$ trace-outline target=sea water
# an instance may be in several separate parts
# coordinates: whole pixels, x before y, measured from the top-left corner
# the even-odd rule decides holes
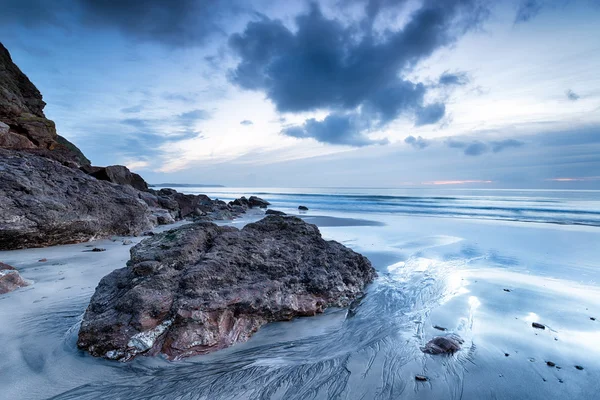
[[[222,351],[177,362],[141,357],[127,364],[94,358],[76,349],[76,336],[81,317],[99,279],[112,270],[125,266],[129,248],[116,239],[93,243],[108,250],[102,253],[84,252],[86,244],[4,252],[0,252],[0,261],[15,265],[33,285],[0,297],[0,388],[0,397],[15,399],[444,399],[594,399],[600,390],[600,191],[526,191],[386,189],[186,188],[189,193],[205,193],[212,197],[227,200],[255,194],[273,203],[271,208],[299,216],[319,226],[324,237],[341,242],[370,258],[379,275],[361,302],[350,310],[332,308],[320,316],[266,325],[251,340]],[[464,338],[463,349],[451,356],[428,355],[419,350],[434,336],[453,333]],[[234,221],[233,226],[242,226],[260,215]],[[534,321],[546,325],[544,330],[532,328]],[[308,206],[309,212],[299,213],[297,205]],[[416,374],[428,377],[426,383],[415,380]]]

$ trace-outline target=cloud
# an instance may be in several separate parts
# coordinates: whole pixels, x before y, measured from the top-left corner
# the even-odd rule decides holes
[[[114,29],[127,36],[138,40],[156,42],[172,47],[194,46],[204,44],[208,38],[216,34],[223,34],[225,24],[232,16],[248,10],[245,2],[238,0],[203,1],[193,0],[120,0],[116,1],[106,0],[66,0],[58,1],[36,0],[3,0],[1,23],[15,23],[33,27],[45,24],[70,27],[75,23],[89,27],[104,29]]]
[[[410,136],[406,137],[404,141],[406,143],[410,145],[416,149],[423,149],[430,145],[430,142],[420,136],[419,135],[416,139],[414,136],[410,135]]]
[[[492,149],[493,152],[496,153],[503,151],[504,149],[522,147],[525,143],[521,141],[513,139],[505,139],[507,140],[495,141],[490,142]]]
[[[253,125],[253,122],[250,120],[244,120],[240,122],[241,125],[248,126]]]
[[[122,133],[125,137],[121,142],[124,144],[119,149],[127,154],[138,156],[143,155],[145,156],[158,154],[160,146],[171,141],[180,140],[199,137],[200,132],[195,129],[195,124],[200,121],[208,119],[210,115],[207,111],[200,109],[196,109],[169,117],[160,119],[154,118],[126,118],[119,121],[120,125],[130,128]]]
[[[515,23],[520,23],[527,22],[538,15],[541,11],[544,5],[544,2],[540,0],[521,0],[518,6],[515,18]]]
[[[138,106],[134,106],[123,108],[122,107],[121,112],[129,114],[132,113],[139,113],[142,109],[143,107],[140,105],[136,105]]]
[[[373,140],[361,132],[360,122],[355,119],[354,115],[330,114],[323,121],[319,121],[313,118],[306,120],[303,125],[285,128],[282,132],[285,135],[297,138],[312,138],[320,142],[339,145],[347,145],[357,147],[361,147],[376,144],[387,144],[388,140]]]
[[[489,152],[498,153],[509,148],[516,148],[524,146],[524,142],[514,139],[508,139],[485,142],[478,140],[461,140],[450,138],[445,141],[446,145],[451,148],[463,149],[463,154],[471,156],[478,156]]]
[[[280,112],[298,113],[325,110],[331,113],[334,120],[339,121],[342,115],[352,120],[353,129],[347,129],[353,136],[347,143],[364,143],[364,135],[359,135],[356,130],[360,125],[363,134],[374,128],[380,128],[402,115],[415,119],[415,125],[435,124],[444,116],[445,106],[441,103],[425,104],[427,87],[421,83],[409,81],[401,76],[438,49],[453,43],[462,34],[479,24],[487,14],[486,1],[472,0],[449,0],[442,2],[425,0],[402,29],[388,31],[385,35],[377,35],[371,31],[369,22],[382,6],[391,7],[403,1],[370,1],[366,3],[367,15],[358,28],[324,16],[317,4],[312,3],[309,12],[295,18],[297,29],[291,30],[280,21],[262,16],[259,20],[248,23],[244,31],[230,37],[229,44],[241,60],[230,73],[230,80],[241,88],[264,92]],[[306,126],[315,127],[315,120],[307,120],[304,127],[283,130],[285,134],[303,132],[302,137],[315,130],[306,130]],[[335,131],[325,135],[319,129],[319,134],[309,136],[315,138],[339,137]]]
[[[442,103],[436,103],[420,108],[416,113],[416,117],[415,126],[419,126],[436,123],[445,115],[445,105]]]
[[[572,101],[576,101],[580,99],[580,96],[576,93],[570,89],[566,91],[566,95],[568,99]]]
[[[459,72],[451,73],[446,71],[439,77],[438,84],[441,86],[462,86],[467,85],[470,81],[468,74],[464,72]]]

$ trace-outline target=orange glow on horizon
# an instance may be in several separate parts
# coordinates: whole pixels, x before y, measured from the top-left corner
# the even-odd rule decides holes
[[[596,176],[594,177],[566,177],[554,178],[546,179],[546,181],[563,182],[574,182],[589,181],[600,180],[600,177]]]

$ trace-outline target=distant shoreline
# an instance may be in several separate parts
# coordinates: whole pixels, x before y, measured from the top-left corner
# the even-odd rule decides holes
[[[185,184],[165,183],[162,183],[158,184],[150,184],[147,186],[152,187],[169,187],[173,188],[178,187],[221,187],[219,188],[225,187],[224,185],[212,184]]]

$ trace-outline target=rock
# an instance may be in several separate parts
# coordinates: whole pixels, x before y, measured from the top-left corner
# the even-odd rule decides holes
[[[8,293],[13,291],[21,287],[28,286],[28,283],[22,278],[17,270],[13,267],[9,265],[0,262],[0,295]]]
[[[584,368],[583,367],[579,365],[575,365],[575,368],[578,370],[584,370]]]
[[[545,330],[545,325],[535,322],[533,322],[532,325],[533,329],[534,328]]]
[[[41,258],[43,259],[39,259],[38,262],[47,262],[48,261],[47,258]]]
[[[138,197],[136,190],[127,186],[111,185],[91,177],[76,169],[69,168],[49,159],[17,151],[0,149],[0,250],[48,246],[87,241],[94,238],[112,235],[133,236],[151,228],[148,208]]]
[[[265,215],[277,215],[284,216],[287,214],[283,212],[275,210],[269,209],[270,210],[266,210]]]
[[[157,224],[160,225],[168,225],[174,223],[175,221],[169,210],[156,208],[151,210],[152,214],[156,217]]]
[[[127,239],[122,241],[123,245],[130,245],[134,243],[131,240]]]
[[[145,232],[141,235],[144,236],[153,236],[156,234],[152,231],[148,231],[146,232]]]
[[[107,250],[104,248],[98,248],[94,247],[91,251],[92,252],[103,252]]]
[[[0,270],[16,270],[16,268],[15,268],[10,265],[0,262]]]
[[[82,165],[89,164],[89,160],[71,143],[57,134],[54,122],[46,118],[43,111],[45,104],[39,91],[27,77],[13,62],[7,49],[0,42],[0,123],[0,148],[15,149],[31,152],[41,156],[57,160],[62,163],[69,162],[75,165]]]
[[[594,317],[590,317],[590,320],[594,321],[597,319]]]
[[[509,353],[504,353],[505,357],[509,357]]]
[[[446,331],[448,329],[437,325],[435,325],[434,328],[435,329],[442,331]]]
[[[273,321],[283,321],[302,316],[313,316],[331,306],[345,307],[362,294],[365,287],[377,275],[368,260],[339,243],[322,239],[318,228],[295,217],[269,216],[258,222],[249,224],[240,230],[230,226],[219,226],[205,221],[182,226],[144,240],[131,249],[131,259],[125,268],[115,270],[101,280],[85,313],[78,338],[78,346],[96,356],[127,361],[139,354],[154,355],[161,353],[172,359],[207,353],[245,341],[264,324]]]
[[[551,367],[555,367],[556,365],[555,363],[551,361],[548,361],[546,362],[547,366]]]
[[[256,207],[261,208],[267,208],[267,206],[271,204],[267,201],[255,196],[252,196],[248,199],[249,207],[252,208]]]
[[[441,354],[452,354],[461,349],[461,346],[465,341],[459,336],[455,334],[451,334],[449,335],[436,337],[431,340],[423,347],[420,349],[425,353],[434,355]]]
[[[507,288],[503,289],[505,292],[511,292],[511,290],[509,289],[505,289]]]
[[[83,168],[84,171],[89,170],[90,175],[100,180],[103,180],[122,185],[128,185],[133,187],[138,190],[143,191],[148,189],[148,186],[144,179],[139,175],[130,171],[127,167],[119,165],[111,165],[113,166],[101,167],[95,167]]]
[[[252,208],[265,208],[271,204],[267,201],[255,196],[251,196],[248,200],[245,196],[240,197],[240,198],[230,202],[228,206],[237,206],[241,207],[245,209]]]
[[[415,380],[423,382],[428,381],[428,378],[426,376],[420,375],[416,375],[415,378]]]
[[[309,210],[308,207],[300,205],[298,208],[298,210],[303,211],[307,211]]]

